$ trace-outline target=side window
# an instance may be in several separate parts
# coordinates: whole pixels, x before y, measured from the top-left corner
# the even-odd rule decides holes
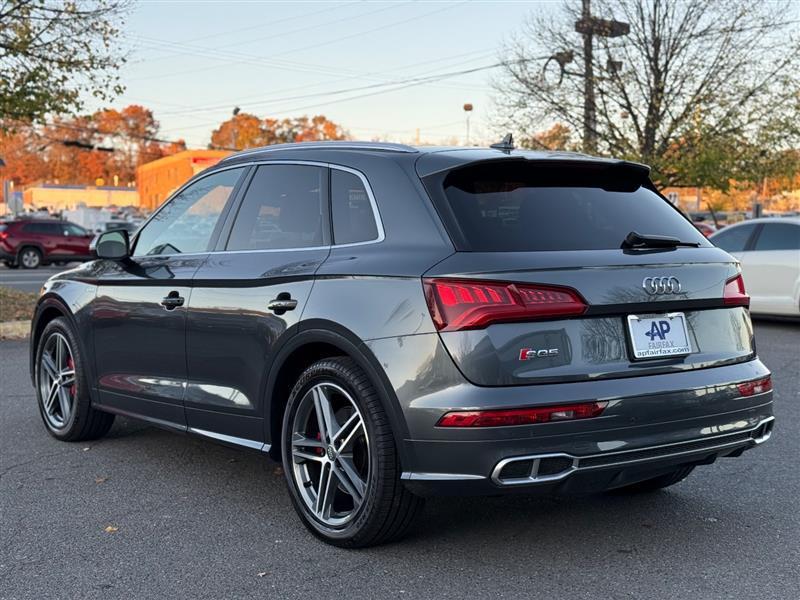
[[[362,181],[358,176],[352,173],[332,168],[331,175],[331,196],[334,244],[343,244],[370,241],[378,239],[378,231],[369,197]]]
[[[712,242],[718,247],[728,252],[739,252],[743,251],[755,227],[755,224],[747,224],[724,230],[713,237]]]
[[[800,225],[788,223],[766,223],[760,233],[755,245],[754,250],[758,251],[781,250],[796,250],[800,249]]]
[[[220,216],[243,170],[239,168],[222,171],[198,180],[169,201],[141,231],[137,239],[133,255],[139,256],[205,252]]]
[[[67,235],[74,236],[85,236],[88,232],[80,226],[70,223],[66,223],[64,226],[64,230]]]
[[[325,185],[327,173],[325,168],[305,165],[265,165],[258,168],[250,183],[235,220],[227,246],[227,250],[290,249],[323,246],[323,212],[325,208]]]
[[[48,228],[48,224],[44,223],[28,223],[24,225],[22,230],[27,233],[40,235],[43,234],[47,234],[51,233]]]

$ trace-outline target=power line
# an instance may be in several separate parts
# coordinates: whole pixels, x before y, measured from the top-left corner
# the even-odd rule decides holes
[[[277,109],[273,112],[279,113],[294,112],[322,105],[330,105],[397,91],[408,88],[431,83],[449,78],[488,70],[515,63],[528,62],[546,59],[546,56],[512,61],[503,61],[488,65],[446,73],[438,74],[425,77],[418,77],[381,84],[374,84],[370,86],[362,86],[345,90],[337,90],[336,94],[349,93],[369,88],[386,87],[391,89],[379,89],[379,90],[335,100],[296,107]],[[217,121],[183,127],[182,129],[195,129],[214,125]],[[313,94],[305,97],[314,97],[320,94]],[[293,99],[300,99],[303,97],[297,97]]]
[[[273,98],[264,98],[262,95],[259,100],[254,97],[240,97],[232,99],[220,104],[212,105],[208,105],[204,107],[189,107],[179,110],[170,110],[161,112],[162,115],[169,115],[193,113],[209,111],[227,108],[232,104],[251,104],[260,105],[268,103],[326,95],[332,95],[342,93],[341,89],[330,92],[319,92],[306,95],[293,96]],[[389,81],[381,80],[380,83],[372,84],[358,88],[347,88],[343,91],[353,91],[381,85],[393,85],[399,82],[397,80]],[[490,52],[449,66],[455,66],[475,61],[484,58],[494,53]],[[282,91],[290,91],[320,85],[316,83],[310,86],[301,86],[293,88],[287,88]],[[437,61],[426,61],[422,63],[416,63],[408,66],[416,66],[420,64],[432,64],[436,62],[442,62],[442,60]],[[464,55],[456,55],[449,58],[455,58]],[[352,77],[348,79],[355,79],[361,77]]]
[[[283,37],[310,30],[352,20],[356,18],[362,18],[401,6],[408,3],[401,3],[387,6],[362,14],[350,16],[277,33],[248,40],[236,42],[215,47],[212,51],[217,52],[221,49],[250,44],[260,41],[277,39]],[[187,41],[206,40],[205,36],[179,42],[175,42],[142,36],[136,36],[140,39],[156,42],[155,48],[166,46],[171,47],[207,50],[207,48],[187,45]],[[335,8],[340,9],[344,7],[335,6],[321,11],[316,11],[295,17],[283,19],[267,24],[271,27],[281,22],[326,12]],[[161,60],[174,56],[176,53],[163,57],[156,57],[152,59],[143,59],[149,62],[153,60]],[[350,6],[359,3],[353,2],[344,6]]]
[[[420,14],[401,21],[396,21],[376,27],[364,30],[322,42],[299,48],[292,48],[277,54],[271,54],[271,60],[276,57],[326,45],[364,35],[399,25],[430,16],[466,3],[466,0],[449,6],[440,7],[432,11]],[[130,81],[138,81],[168,77],[178,74],[191,74],[215,69],[222,65],[211,65],[206,67],[144,77],[135,78],[131,78]],[[241,63],[248,64],[252,64],[253,55],[245,55],[249,60],[233,61],[233,64]],[[266,60],[256,56],[256,63],[264,62]],[[209,51],[205,50],[206,56]],[[275,67],[276,65],[267,65]]]

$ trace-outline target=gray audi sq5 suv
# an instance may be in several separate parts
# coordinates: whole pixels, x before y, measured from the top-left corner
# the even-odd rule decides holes
[[[67,442],[97,438],[109,431],[116,414],[140,419],[157,426],[263,452],[282,463],[291,500],[307,529],[331,544],[358,548],[395,539],[406,531],[428,495],[526,493],[558,494],[656,490],[682,481],[696,466],[739,455],[769,439],[773,425],[771,374],[757,357],[745,288],[736,260],[707,241],[652,185],[646,165],[569,153],[517,151],[508,138],[489,148],[417,148],[398,144],[341,142],[280,145],[237,153],[199,174],[174,193],[130,239],[124,230],[107,231],[95,240],[96,260],[51,277],[44,285],[32,323],[31,372],[44,425],[52,436]]]

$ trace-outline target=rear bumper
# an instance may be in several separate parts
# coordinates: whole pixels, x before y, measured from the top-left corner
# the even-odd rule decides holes
[[[676,466],[708,463],[725,456],[737,456],[769,439],[773,422],[772,390],[753,395],[743,395],[738,384],[767,377],[770,371],[757,358],[745,362],[683,372],[593,381],[518,386],[482,387],[467,383],[433,337],[421,335],[375,342],[370,345],[394,386],[406,433],[399,441],[404,481],[409,488],[422,495],[457,494],[499,494],[517,491],[549,494],[591,493],[625,485],[674,470]],[[518,426],[475,428],[436,428],[439,418],[448,411],[523,407],[593,401],[607,401],[605,412],[595,418]],[[407,364],[416,361],[425,366],[410,373]]]
[[[774,422],[771,401],[760,406],[724,415],[715,415],[689,423],[672,423],[672,435],[662,425],[611,432],[599,430],[593,434],[582,434],[579,439],[571,436],[546,436],[544,444],[535,441],[452,443],[413,443],[413,455],[436,453],[441,457],[455,451],[459,456],[456,467],[461,472],[427,471],[403,471],[402,478],[409,489],[420,495],[492,495],[517,492],[533,494],[585,494],[605,491],[654,477],[684,465],[710,464],[722,457],[738,457],[745,451],[759,446],[770,438]],[[630,446],[625,449],[581,455],[567,450],[584,441],[588,436],[608,447]],[[661,443],[636,443],[643,439],[662,439]],[[526,446],[538,448],[534,453],[521,451]],[[545,444],[552,451],[541,451]],[[450,444],[453,448],[445,448],[442,444]]]

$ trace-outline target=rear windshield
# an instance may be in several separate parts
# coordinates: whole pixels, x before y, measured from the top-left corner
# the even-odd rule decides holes
[[[459,249],[475,251],[538,251],[619,249],[626,236],[633,230],[641,234],[667,235],[706,246],[705,238],[673,207],[656,193],[642,186],[642,176],[622,171],[617,167],[548,166],[510,161],[501,163],[485,163],[449,172],[441,184],[444,194],[431,193],[434,197],[439,196],[440,212]]]

